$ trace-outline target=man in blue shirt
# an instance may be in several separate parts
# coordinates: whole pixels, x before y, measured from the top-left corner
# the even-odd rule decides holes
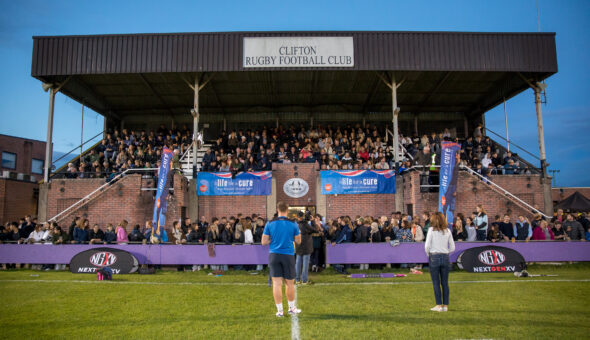
[[[301,244],[301,236],[297,224],[286,217],[288,212],[288,205],[283,202],[278,202],[277,207],[278,217],[267,223],[261,241],[262,245],[270,245],[269,250],[269,268],[273,284],[273,295],[277,309],[276,317],[283,317],[282,290],[282,285],[284,280],[286,287],[286,295],[288,300],[289,310],[289,314],[298,314],[302,311],[296,307],[294,282],[295,276],[295,252],[294,243]]]

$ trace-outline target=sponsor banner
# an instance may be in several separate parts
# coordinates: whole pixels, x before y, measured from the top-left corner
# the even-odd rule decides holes
[[[396,190],[395,183],[395,170],[325,170],[321,172],[321,190],[323,195],[336,194],[395,194]]]
[[[459,155],[460,145],[453,142],[444,142],[440,143],[442,148],[441,153],[440,181],[438,207],[438,211],[445,215],[449,228],[452,228],[456,198],[456,192],[458,177],[458,172],[459,168],[458,164],[460,160]]]
[[[309,191],[309,185],[304,179],[300,178],[291,178],[285,182],[283,186],[283,190],[287,196],[294,198],[300,198],[306,195]]]
[[[245,37],[243,41],[243,68],[284,68],[307,67],[354,67],[354,45],[352,37]]]
[[[197,196],[230,196],[253,195],[271,195],[272,171],[262,171],[260,172],[240,172],[232,178],[232,173],[228,172],[211,173],[207,172],[199,172],[197,175]]]
[[[519,272],[526,269],[526,264],[523,256],[516,250],[504,247],[492,246],[479,247],[471,248],[461,253],[457,259],[457,263],[460,268],[466,270],[467,272],[482,273],[513,272],[517,271]]]
[[[165,216],[167,209],[167,197],[169,189],[169,181],[168,179],[172,165],[173,152],[164,146],[161,161],[161,165],[159,169],[158,176],[157,188],[154,207],[153,218],[154,227],[152,230],[152,236],[156,228],[158,236],[160,227],[165,225]]]
[[[72,258],[69,265],[71,273],[95,273],[104,267],[109,267],[113,270],[113,274],[127,274],[137,272],[139,265],[138,261],[135,256],[128,252],[120,249],[102,247],[100,248],[93,248],[79,253]]]

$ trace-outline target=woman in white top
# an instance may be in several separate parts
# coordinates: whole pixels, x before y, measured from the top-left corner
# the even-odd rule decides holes
[[[445,216],[441,212],[433,213],[430,220],[431,226],[427,235],[425,246],[425,251],[429,258],[429,268],[431,277],[433,284],[436,306],[430,309],[433,311],[440,312],[444,312],[448,311],[449,293],[448,279],[450,267],[449,254],[455,250],[455,245],[451,232],[448,228]],[[441,285],[442,287],[442,299],[441,296]]]
[[[465,229],[467,232],[467,236],[468,234],[466,241],[469,242],[473,242],[477,241],[477,232],[476,227],[475,227],[471,218],[467,217],[466,220]]]

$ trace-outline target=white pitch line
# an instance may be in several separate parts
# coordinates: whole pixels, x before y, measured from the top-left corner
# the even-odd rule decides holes
[[[300,330],[299,326],[298,315],[296,314],[292,314],[291,317],[291,336],[292,340],[300,340]],[[297,307],[297,300],[298,302],[297,295],[297,287],[298,286],[294,285],[295,293],[295,304]]]
[[[207,286],[267,286],[267,283],[219,282],[166,282],[134,281],[98,281],[76,280],[59,280],[37,279],[28,280],[20,279],[0,279],[0,283],[5,282],[45,283],[75,283],[103,284],[157,285],[184,285]],[[449,281],[450,284],[494,283],[516,283],[539,282],[590,282],[590,279],[553,279],[547,280],[533,279],[513,280],[487,280],[455,281]],[[351,285],[412,285],[431,284],[431,281],[417,281],[413,282],[345,282],[323,283],[316,283],[311,286],[328,286]]]

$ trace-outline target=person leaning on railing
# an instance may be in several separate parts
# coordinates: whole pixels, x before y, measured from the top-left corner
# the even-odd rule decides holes
[[[585,231],[581,223],[574,219],[573,214],[568,214],[566,220],[563,224],[563,228],[564,228],[568,236],[569,240],[576,241],[580,240],[585,242]]]

